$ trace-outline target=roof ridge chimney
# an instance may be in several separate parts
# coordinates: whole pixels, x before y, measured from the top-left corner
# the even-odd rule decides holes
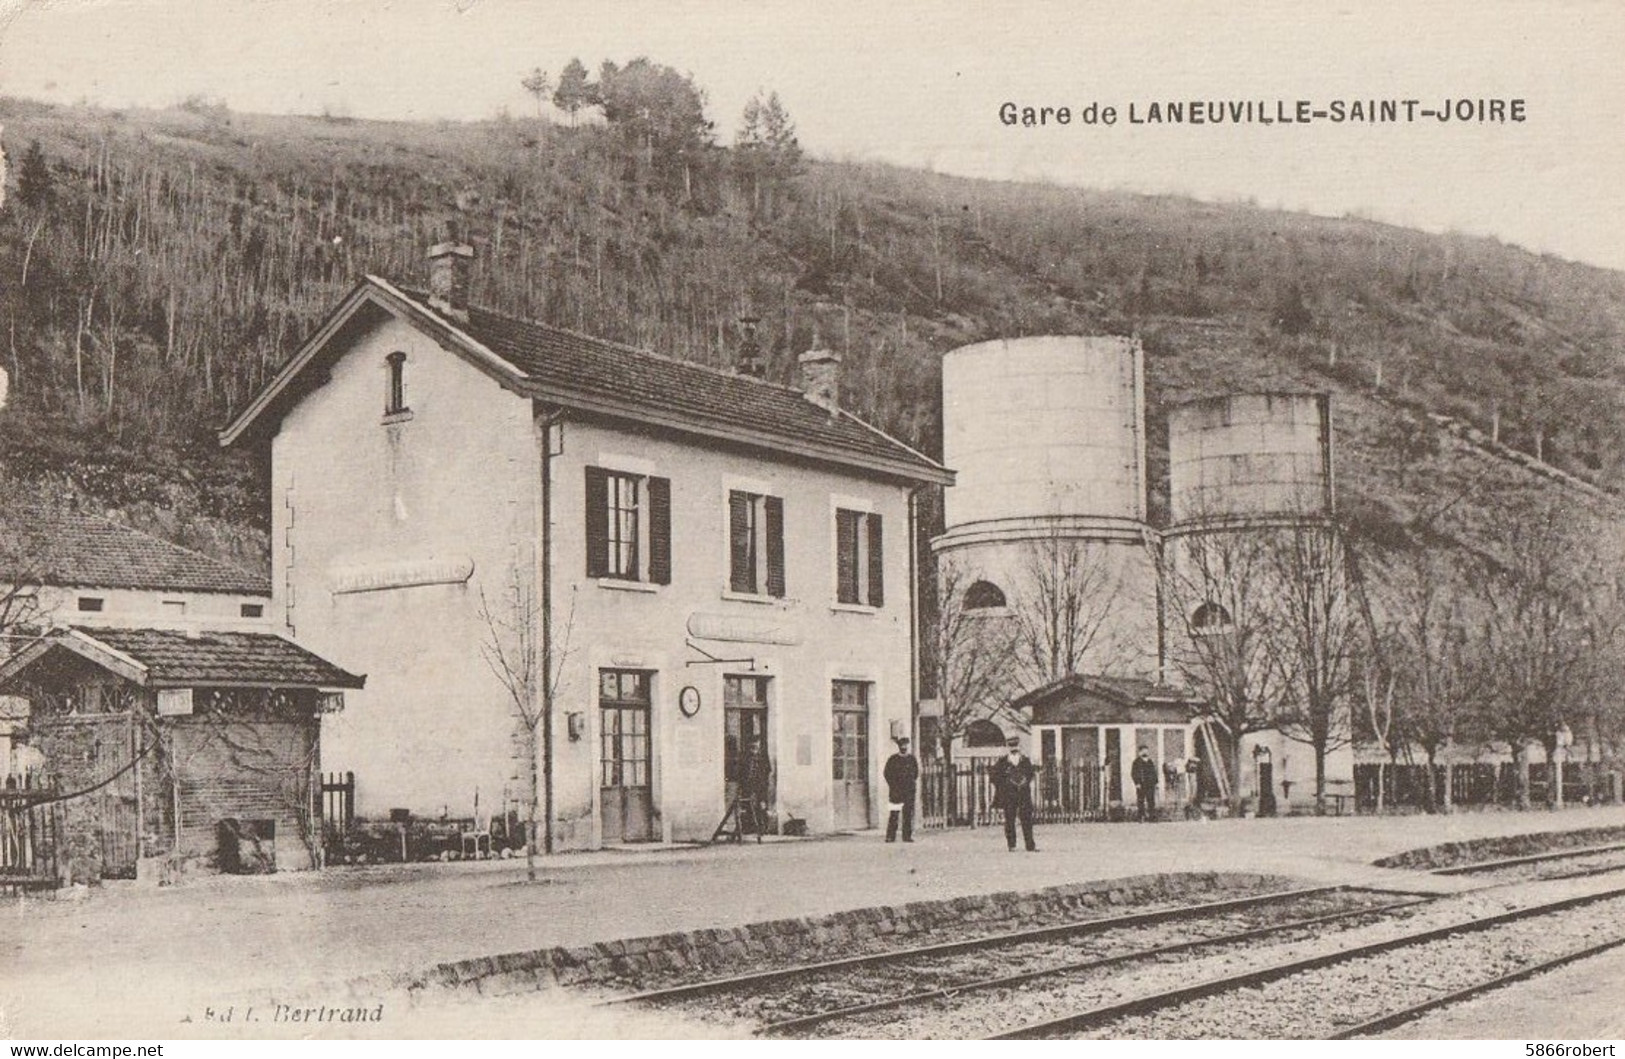
[[[801,387],[809,400],[825,408],[833,415],[839,411],[839,389],[841,356],[832,349],[820,348],[821,342],[815,333],[813,348],[801,354],[798,359]]]
[[[765,378],[765,364],[762,358],[758,336],[758,326],[760,318],[747,313],[739,317],[738,321],[741,331],[741,339],[736,355],[734,367],[737,373],[748,377]]]
[[[467,322],[469,277],[474,250],[471,246],[455,241],[445,241],[434,245],[428,250],[429,270],[429,305],[444,315],[462,322]]]

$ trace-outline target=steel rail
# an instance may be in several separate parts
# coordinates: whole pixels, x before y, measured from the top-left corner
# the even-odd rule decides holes
[[[1141,950],[1052,966],[949,986],[796,1017],[767,1024],[756,1031],[757,1036],[775,1035],[838,1019],[1005,986],[1079,971],[1090,970],[1187,951],[1201,947],[1222,945],[1363,915],[1381,914],[1430,902],[1433,898],[1414,898],[1409,900],[1336,912],[1209,937],[1170,943]]]
[[[1184,906],[982,936],[974,938],[858,955],[737,975],[608,998],[601,1005],[677,1000],[793,979],[824,972],[952,954],[1003,945],[1103,932],[1114,929],[1214,914],[1359,888],[1343,884],[1266,893]]]
[[[995,1040],[1032,1038],[1083,1030],[1129,1016],[1145,1014],[1201,998],[1368,956],[1461,934],[1474,933],[1517,921],[1625,896],[1625,886],[1540,904],[1365,944],[1212,979],[1031,1023],[987,1038]]]
[[[1578,858],[1584,856],[1625,850],[1625,842],[1600,846],[1577,848],[1467,864],[1434,869],[1431,874],[1444,876],[1465,875],[1548,861]]]
[[[1339,1030],[1327,1039],[1344,1040],[1371,1035],[1409,1022],[1431,1011],[1520,981],[1559,967],[1600,954],[1625,944],[1625,935],[1613,939],[1581,948],[1478,984],[1463,988],[1350,1027]]]

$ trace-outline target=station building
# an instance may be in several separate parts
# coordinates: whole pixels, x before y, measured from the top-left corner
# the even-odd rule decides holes
[[[911,731],[914,696],[914,527],[917,492],[951,482],[947,469],[841,409],[838,356],[817,348],[801,355],[802,388],[777,385],[742,370],[715,370],[468,305],[469,248],[445,243],[432,250],[429,291],[411,291],[374,276],[359,282],[283,370],[222,433],[223,444],[265,447],[272,463],[273,608],[287,636],[369,679],[323,727],[325,767],[355,771],[359,811],[461,816],[522,806],[535,768],[549,848],[708,839],[726,813],[751,744],[764,745],[770,766],[770,821],[815,832],[873,826],[886,809],[879,773],[893,737]]]

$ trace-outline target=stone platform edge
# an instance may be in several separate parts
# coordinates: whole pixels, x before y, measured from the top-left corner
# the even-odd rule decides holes
[[[822,950],[840,946],[842,955],[878,937],[910,938],[950,924],[1015,929],[1035,916],[1133,906],[1177,898],[1307,884],[1283,876],[1253,873],[1181,872],[1087,881],[1028,891],[1007,891],[855,909],[811,917],[794,917],[730,927],[706,928],[569,946],[559,946],[442,963],[421,972],[377,976],[351,981],[350,990],[359,995],[402,990],[413,996],[441,990],[468,991],[495,996],[565,986],[625,986],[641,975],[704,971],[717,977],[758,968],[764,957],[778,958],[796,953],[812,959]]]

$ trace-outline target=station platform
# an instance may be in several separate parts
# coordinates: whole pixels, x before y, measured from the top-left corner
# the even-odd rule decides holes
[[[137,1011],[152,1031],[254,991],[283,996],[322,984],[417,972],[437,964],[537,949],[960,897],[1117,878],[1187,872],[1236,872],[1278,876],[1308,885],[1337,883],[1415,893],[1448,893],[1480,885],[1471,879],[1371,867],[1377,858],[1416,848],[1519,834],[1625,826],[1625,806],[1389,817],[1352,816],[1039,826],[1037,853],[1008,852],[999,828],[922,832],[912,844],[887,844],[879,831],[771,842],[558,855],[538,860],[538,880],[528,883],[523,860],[376,866],[253,877],[202,876],[165,888],[119,882],[51,900],[14,899],[0,929],[0,1036],[131,1036]]]

